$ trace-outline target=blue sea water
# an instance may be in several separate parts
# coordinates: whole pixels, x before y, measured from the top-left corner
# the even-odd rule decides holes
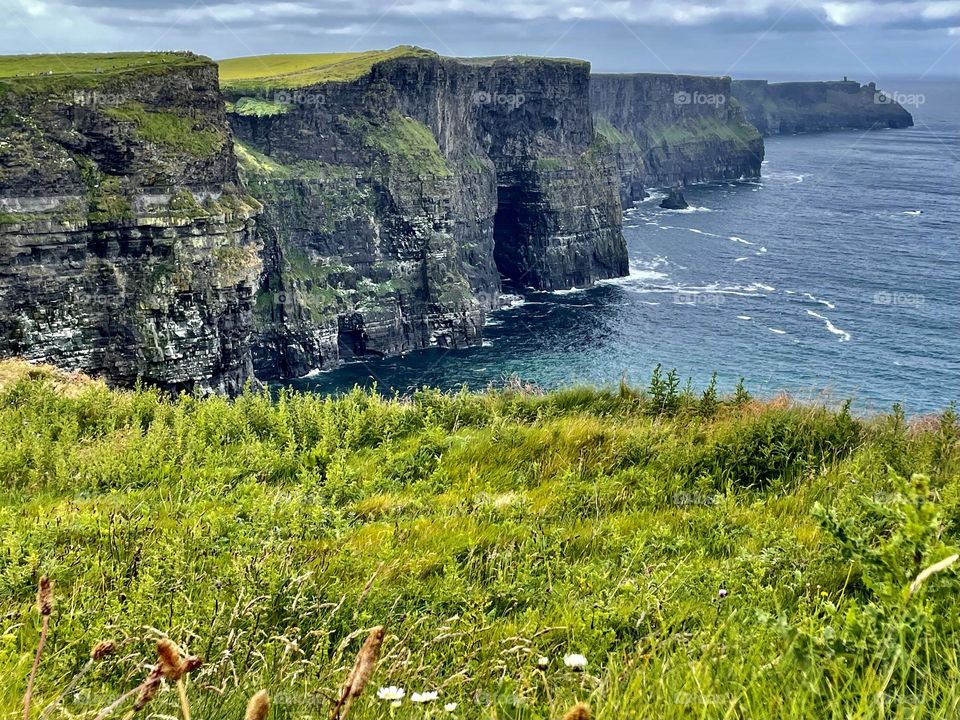
[[[768,397],[784,390],[802,398],[851,399],[860,410],[884,410],[899,401],[909,414],[937,411],[960,399],[960,82],[936,81],[908,85],[924,102],[911,108],[917,126],[906,130],[853,131],[769,138],[760,181],[700,185],[687,189],[688,211],[660,210],[660,193],[626,211],[624,221],[631,262],[631,276],[584,290],[526,294],[522,305],[492,315],[483,347],[455,351],[428,350],[399,357],[355,363],[291,383],[300,389],[333,392],[376,383],[381,390],[403,392],[421,386],[482,388],[512,375],[549,388],[581,383],[614,384],[624,375],[630,382],[644,385],[658,362],[703,388],[716,370],[721,388],[731,389],[742,375],[752,393]]]

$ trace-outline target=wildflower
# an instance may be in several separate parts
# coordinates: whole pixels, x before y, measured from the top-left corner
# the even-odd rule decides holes
[[[405,692],[402,688],[395,686],[389,686],[385,687],[380,687],[377,692],[378,699],[400,702],[405,696]]]
[[[725,588],[720,588],[718,592],[718,597],[722,599],[728,596],[728,592]]]
[[[444,710],[449,713],[454,712],[457,708],[457,702],[449,702],[444,705]]]
[[[563,661],[566,666],[574,670],[581,671],[587,666],[587,659],[583,654],[574,654],[568,654],[564,656]]]
[[[428,691],[421,693],[413,693],[410,700],[415,703],[426,703],[437,699],[438,695],[437,691]]]
[[[269,697],[266,690],[261,690],[250,698],[246,711],[245,720],[264,720],[268,714],[269,708]]]
[[[537,661],[538,668],[544,669],[549,666],[549,658],[545,656],[540,656]]]

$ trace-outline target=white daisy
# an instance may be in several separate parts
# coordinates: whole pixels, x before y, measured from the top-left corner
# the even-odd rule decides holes
[[[444,710],[449,713],[454,712],[457,708],[457,702],[451,702],[444,705]]]
[[[587,664],[587,659],[583,654],[568,654],[564,656],[563,661],[566,666],[575,670],[583,670]]]
[[[537,666],[542,669],[549,667],[549,658],[546,656],[540,656],[537,661]]]
[[[437,691],[428,691],[421,693],[413,693],[410,700],[415,703],[423,703],[430,702],[437,699],[438,695]]]
[[[380,687],[377,692],[378,699],[394,701],[400,702],[405,696],[405,692],[402,688],[395,686],[389,686],[385,687]]]

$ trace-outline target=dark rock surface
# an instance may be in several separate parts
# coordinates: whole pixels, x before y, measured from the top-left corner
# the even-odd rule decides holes
[[[34,77],[26,89],[19,80],[0,81],[0,356],[19,356],[93,374],[120,385],[131,385],[140,379],[165,389],[235,393],[253,377],[250,343],[253,298],[260,265],[254,221],[260,204],[239,192],[235,157],[213,62],[186,54],[166,67],[143,67],[101,75]]]
[[[660,207],[665,209],[678,210],[687,209],[689,206],[680,188],[676,187],[670,190],[668,196],[660,203]]]
[[[871,83],[863,85],[853,81],[805,82],[770,83],[764,80],[741,80],[733,82],[732,93],[743,107],[747,119],[765,135],[806,133],[845,129],[904,128],[913,126],[913,119],[909,112]]]
[[[256,370],[264,378],[294,377],[351,358],[391,354],[428,346],[456,347],[478,343],[486,313],[498,305],[502,275],[521,285],[542,289],[569,288],[628,273],[627,253],[622,234],[617,159],[609,145],[595,135],[589,104],[589,66],[582,62],[519,58],[469,61],[422,54],[376,63],[370,73],[352,82],[328,82],[298,89],[276,114],[229,114],[238,141],[242,172],[249,190],[267,206],[259,226],[265,250],[263,282],[257,302]],[[249,105],[249,92],[226,89],[234,108]]]
[[[758,177],[764,153],[762,137],[745,119],[739,105],[731,97],[731,78],[656,74],[594,74],[591,79],[591,106],[597,119],[598,129],[617,148],[623,202],[639,199],[637,189],[641,187],[662,187],[706,181]]]

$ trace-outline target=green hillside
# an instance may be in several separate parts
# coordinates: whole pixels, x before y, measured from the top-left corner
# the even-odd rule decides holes
[[[575,389],[546,393],[517,384],[484,394],[424,392],[393,401],[358,391],[342,397],[249,393],[236,400],[163,397],[154,391],[118,392],[82,378],[8,362],[0,365],[0,678],[0,717],[18,719],[41,628],[35,596],[41,574],[54,579],[55,605],[35,684],[32,718],[70,688],[49,719],[89,718],[146,677],[157,639],[166,636],[204,662],[184,683],[195,719],[240,719],[251,694],[267,688],[274,718],[327,717],[363,641],[375,625],[387,628],[379,660],[350,718],[560,718],[577,699],[587,702],[596,718],[955,718],[960,700],[958,566],[927,568],[955,554],[960,530],[960,431],[953,413],[907,421],[900,412],[869,419],[780,399],[765,401],[680,390],[673,375],[655,375],[648,389]],[[166,682],[138,717],[181,717],[178,689]],[[113,655],[88,664],[91,647],[108,638],[118,643]],[[376,696],[387,685],[406,690],[399,708]],[[414,705],[412,695],[436,690],[438,699]],[[109,717],[126,717],[132,698]]]
[[[388,50],[374,50],[362,52],[266,55],[232,58],[219,61],[221,84],[225,89],[250,91],[265,88],[297,88],[325,82],[346,81],[353,80],[368,74],[375,63],[401,57],[420,57],[433,56],[433,52],[410,46],[399,46]]]

